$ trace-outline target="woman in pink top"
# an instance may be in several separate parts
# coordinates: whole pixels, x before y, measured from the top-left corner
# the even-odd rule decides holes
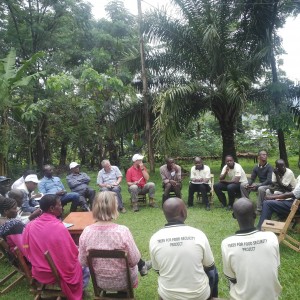
[[[112,250],[119,249],[127,251],[133,287],[137,287],[138,283],[138,266],[141,256],[130,231],[126,226],[116,224],[112,221],[117,219],[118,215],[118,205],[116,196],[114,192],[104,191],[96,195],[93,206],[93,215],[96,221],[96,223],[86,227],[80,236],[79,245],[79,260],[83,266],[87,266],[87,256],[90,249]],[[112,259],[108,262],[100,259],[94,262],[97,284],[104,289],[118,291],[126,288],[127,284],[126,277],[126,266],[124,262],[116,259]]]

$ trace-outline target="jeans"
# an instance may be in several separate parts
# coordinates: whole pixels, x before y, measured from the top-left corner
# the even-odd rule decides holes
[[[257,226],[258,229],[261,230],[261,227],[265,219],[266,220],[270,220],[274,212],[278,214],[281,217],[286,217],[289,215],[294,199],[289,199],[291,200],[266,200],[263,202],[263,206],[262,211],[259,222]],[[299,214],[300,212],[300,207],[298,210]]]
[[[73,212],[77,210],[77,207],[80,203],[80,196],[79,194],[74,192],[70,192],[65,194],[60,198],[62,206],[64,206],[68,203],[71,202],[71,205],[70,212]]]
[[[124,206],[122,199],[121,191],[121,187],[119,186],[113,186],[109,188],[107,187],[103,187],[99,190],[102,191],[111,191],[116,193],[117,197],[118,205],[118,209],[121,210]]]

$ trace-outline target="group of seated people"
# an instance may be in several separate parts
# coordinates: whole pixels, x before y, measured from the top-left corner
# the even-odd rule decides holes
[[[138,284],[138,271],[144,276],[153,265],[153,269],[158,272],[158,292],[160,300],[183,299],[210,299],[218,296],[218,272],[215,266],[215,261],[207,236],[200,230],[184,224],[187,217],[186,205],[181,198],[167,198],[163,205],[163,210],[167,223],[163,228],[153,234],[149,242],[149,250],[152,263],[143,261],[130,231],[126,226],[117,224],[118,210],[118,201],[115,193],[110,191],[99,192],[95,197],[92,211],[95,223],[86,227],[80,236],[78,249],[60,218],[62,211],[62,205],[59,195],[49,194],[43,196],[40,201],[40,207],[43,213],[37,218],[24,225],[16,219],[17,213],[17,202],[10,198],[0,198],[0,212],[7,220],[0,228],[0,237],[7,239],[15,234],[20,236],[17,246],[21,248],[23,254],[30,264],[32,275],[38,282],[45,284],[51,284],[55,282],[55,278],[44,256],[45,251],[49,251],[60,276],[60,286],[67,299],[78,300],[83,298],[83,292],[88,283],[89,277],[87,258],[90,249],[110,250],[119,249],[127,251],[131,280],[135,288]],[[223,271],[230,284],[230,299],[277,299],[282,289],[278,280],[278,269],[280,260],[278,241],[274,233],[258,231],[254,226],[255,215],[253,203],[248,198],[242,198],[234,203],[233,208],[234,217],[238,222],[240,229],[236,234],[223,240],[221,245],[223,264]],[[108,262],[100,259],[93,262],[97,285],[105,290],[116,291],[122,294],[127,285],[126,274],[126,265],[121,260],[112,260]],[[146,269],[146,273],[142,273],[142,269]],[[263,281],[264,287],[260,288]]]
[[[137,274],[146,275],[152,266],[159,273],[158,292],[160,299],[207,299],[218,296],[218,274],[208,240],[202,231],[184,224],[187,214],[185,203],[181,199],[181,167],[175,164],[174,159],[168,158],[160,170],[164,188],[163,199],[163,211],[168,222],[164,228],[153,234],[149,244],[151,262],[145,262],[142,258],[130,231],[126,226],[115,224],[119,212],[125,213],[120,186],[122,175],[118,167],[110,165],[108,160],[102,161],[102,169],[98,172],[97,183],[102,191],[98,194],[88,186],[90,179],[87,174],[80,172],[78,163],[70,163],[70,173],[66,178],[72,193],[67,193],[59,178],[53,176],[53,168],[49,165],[44,166],[44,177],[39,181],[36,174],[31,171],[27,172],[12,185],[13,189],[7,192],[2,183],[0,192],[7,195],[0,197],[0,237],[5,239],[12,249],[16,244],[31,264],[33,278],[42,283],[48,284],[56,281],[44,257],[44,252],[49,250],[61,277],[61,287],[68,299],[82,299],[83,288],[88,284],[89,272],[87,266],[87,257],[89,249],[100,249],[105,250],[122,249],[127,252],[133,286],[137,287],[138,279]],[[219,183],[214,184],[214,189],[223,206],[233,210],[233,215],[238,221],[240,229],[234,236],[225,239],[222,243],[223,270],[230,283],[230,299],[246,299],[245,295],[251,295],[251,299],[277,299],[281,289],[278,279],[279,249],[277,238],[273,233],[259,231],[261,224],[275,212],[282,216],[287,216],[294,198],[300,198],[300,184],[296,185],[296,180],[291,170],[286,168],[283,160],[277,160],[274,170],[267,162],[267,153],[260,150],[258,165],[254,167],[251,177],[248,181],[241,165],[235,162],[232,156],[226,156]],[[144,157],[136,153],[132,158],[133,164],[126,174],[128,189],[131,194],[134,211],[138,211],[137,200],[138,193],[149,193],[150,205],[154,208],[155,184],[149,181],[149,175],[142,161]],[[71,211],[75,211],[79,205],[83,211],[89,210],[88,202],[93,204],[93,216],[96,222],[85,229],[79,238],[79,250],[61,220],[62,206],[71,201]],[[105,289],[123,291],[125,283],[125,264],[118,262],[112,262],[108,265],[99,261],[93,266],[96,272],[98,285]],[[209,203],[207,194],[210,190],[210,168],[204,165],[200,157],[195,157],[195,164],[191,170],[188,205],[193,206],[193,193],[198,192],[202,193],[203,201],[209,209]],[[258,191],[257,211],[262,213],[256,230],[254,223],[256,216],[253,203],[248,199],[251,191]],[[223,191],[228,191],[229,207],[226,205],[226,197]],[[22,212],[30,214],[25,221],[21,217]],[[7,177],[0,177],[0,182],[8,183]],[[233,202],[240,192],[243,198]],[[175,193],[175,198],[169,198],[170,191]],[[263,290],[259,288],[260,282],[265,282]],[[39,193],[34,193],[38,185]],[[254,183],[258,176],[259,183]]]

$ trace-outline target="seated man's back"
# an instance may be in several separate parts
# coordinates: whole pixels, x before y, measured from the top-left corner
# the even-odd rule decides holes
[[[227,238],[222,241],[223,272],[230,282],[230,298],[235,300],[244,299],[250,300],[263,299],[273,300],[277,299],[281,289],[278,279],[278,268],[280,264],[279,246],[277,238],[275,234],[271,232],[263,232],[259,231],[254,228],[254,208],[252,203],[246,198],[241,198],[233,206],[234,214],[240,225],[240,231],[237,231],[235,235]]]
[[[201,231],[193,227],[187,226],[183,223],[186,217],[186,210],[185,205],[181,199],[177,198],[169,198],[164,204],[163,208],[168,223],[165,227],[154,234],[150,241],[150,252],[152,263],[152,267],[159,272],[158,286],[158,292],[161,298],[165,300],[174,299],[201,299],[205,300],[209,298],[211,294],[208,278],[204,269],[214,269],[214,258],[209,243],[205,234]]]

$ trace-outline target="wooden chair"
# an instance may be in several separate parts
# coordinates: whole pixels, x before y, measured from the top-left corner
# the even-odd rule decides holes
[[[300,201],[300,200],[295,199],[293,203],[291,209],[291,210],[285,222],[282,222],[270,220],[265,220],[262,225],[261,230],[264,231],[271,231],[275,233],[277,235],[279,243],[282,242],[292,249],[296,251],[296,252],[300,252],[300,242],[295,239],[289,235],[287,233],[290,225],[299,207]]]
[[[66,298],[66,297],[62,291],[60,285],[60,279],[59,274],[51,256],[48,250],[44,254],[44,255],[49,265],[53,275],[56,281],[54,285],[45,285],[44,283],[40,289],[40,297],[35,299],[41,299],[49,297],[56,297],[56,300],[58,300],[62,299],[62,297]]]
[[[1,239],[0,240],[0,250],[5,258],[10,262],[10,266],[14,269],[8,274],[4,277],[5,278],[0,279],[0,286],[7,283],[10,279],[14,278],[14,281],[0,291],[0,295],[2,295],[10,290],[17,285],[18,282],[25,278],[25,274],[22,273],[18,267],[17,260],[13,253],[10,250],[8,245],[5,240]]]
[[[138,204],[147,205],[147,194],[138,194]],[[133,205],[132,199],[130,197],[131,205]]]
[[[208,192],[208,197],[210,205],[213,205],[214,193],[213,187],[214,183],[214,174],[211,174],[211,189],[209,193]],[[199,191],[197,194],[197,200],[200,204],[201,203],[203,202],[202,198],[202,195]]]
[[[131,278],[130,274],[130,270],[127,256],[127,252],[122,250],[102,250],[90,249],[88,255],[87,259],[92,281],[95,295],[93,299],[102,300],[125,299],[134,299],[134,295]],[[104,290],[100,287],[97,284],[95,271],[93,265],[93,260],[98,258],[107,259],[124,259],[126,266],[126,274],[127,286],[126,290],[120,291],[118,292],[125,292],[125,295],[120,295],[115,291],[108,291]]]

